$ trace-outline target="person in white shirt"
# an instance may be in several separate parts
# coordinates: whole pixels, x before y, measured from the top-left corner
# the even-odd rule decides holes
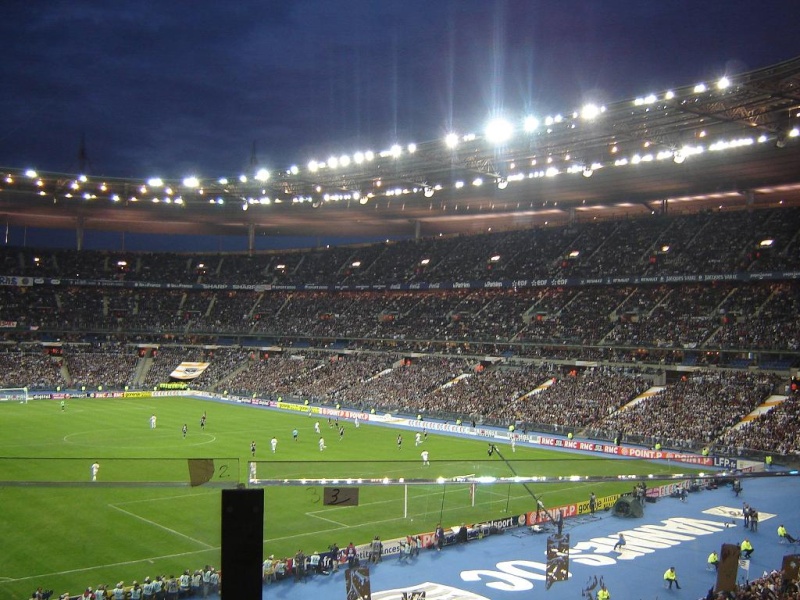
[[[91,466],[90,470],[91,474],[91,481],[97,481],[97,477],[99,470],[100,466],[98,462],[94,462]]]
[[[271,440],[271,447],[272,453],[276,453],[276,449],[277,445],[278,442],[276,437],[273,436]]]
[[[429,457],[429,451],[425,450],[421,452],[422,462],[423,460],[423,466],[430,466]]]
[[[319,443],[319,450],[322,451],[326,448],[325,444],[324,439],[325,438],[321,437],[319,439],[318,445]]]
[[[315,433],[319,435],[320,433],[320,426],[318,420],[316,423],[315,421],[314,427]]]
[[[155,429],[156,427],[157,418],[155,414],[153,414],[150,418],[150,427],[151,429]]]
[[[417,432],[415,435],[415,446],[417,446],[421,444],[422,442],[422,438],[421,433]]]

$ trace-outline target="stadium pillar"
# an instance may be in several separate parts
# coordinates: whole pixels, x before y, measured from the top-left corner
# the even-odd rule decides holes
[[[247,246],[249,255],[253,253],[255,248],[254,249],[255,243],[254,244],[255,236],[255,225],[251,223],[248,226],[248,242]]]
[[[76,222],[76,249],[80,252],[83,248],[84,234],[84,230],[85,220],[83,216],[78,216]]]
[[[264,488],[251,489],[239,489],[222,490],[221,541],[221,568],[223,576],[222,584],[225,598],[261,598],[262,591]]]

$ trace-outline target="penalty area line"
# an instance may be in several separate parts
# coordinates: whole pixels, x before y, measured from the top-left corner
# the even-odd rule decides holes
[[[113,504],[108,504],[108,506],[127,515],[153,526],[164,530],[177,536],[182,537],[195,543],[205,547],[207,549],[211,549],[215,547],[202,541],[191,537],[178,531],[148,519],[142,517]]]
[[[342,527],[349,527],[349,525],[324,517],[318,515],[313,512],[305,512],[306,516],[316,518],[336,525]]]

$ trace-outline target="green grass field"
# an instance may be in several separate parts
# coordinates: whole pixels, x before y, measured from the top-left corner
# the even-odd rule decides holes
[[[248,482],[249,461],[258,460],[258,479],[377,477],[428,479],[470,474],[512,476],[509,466],[496,457],[487,457],[487,442],[430,434],[423,446],[430,454],[431,466],[423,466],[411,431],[403,430],[403,450],[396,449],[398,429],[362,423],[358,429],[347,421],[342,441],[326,419],[182,397],[136,399],[85,399],[69,401],[64,412],[55,401],[0,402],[3,436],[0,445],[0,496],[3,512],[0,529],[3,551],[0,563],[0,598],[28,598],[37,585],[77,594],[83,587],[181,572],[220,562],[220,488],[190,485],[186,458],[214,459],[213,483]],[[378,534],[384,539],[433,529],[440,520],[446,526],[535,510],[535,501],[522,485],[478,486],[473,508],[468,484],[431,485],[361,486],[359,507],[323,506],[321,486],[267,486],[265,493],[264,554],[291,555],[298,549],[325,551],[330,544],[365,543]],[[514,454],[507,445],[500,448],[518,475],[557,476],[665,473],[687,468],[636,461],[621,461],[517,446]],[[591,489],[600,497],[631,490],[630,482],[592,483],[563,481],[533,486],[533,492],[549,506],[587,499]],[[328,448],[320,453],[313,422],[319,421]],[[96,460],[100,465],[97,485],[91,482],[90,467]],[[268,448],[273,435],[279,439],[276,455]],[[158,429],[150,430],[149,416],[157,414]],[[202,412],[208,413],[205,431],[199,429]],[[250,441],[258,442],[255,460],[250,455]],[[292,441],[291,429],[299,430],[299,441]],[[186,438],[180,433],[184,422],[189,427]],[[8,482],[35,482],[31,486]]]

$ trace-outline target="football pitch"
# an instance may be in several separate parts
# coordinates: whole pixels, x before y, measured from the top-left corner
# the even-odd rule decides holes
[[[295,484],[265,486],[264,554],[291,556],[299,549],[324,552],[331,544],[366,543],[378,534],[384,539],[433,530],[440,521],[445,527],[534,511],[539,498],[549,507],[587,499],[591,490],[599,497],[631,491],[631,481],[592,483],[568,480],[573,475],[611,475],[690,472],[684,465],[613,459],[518,446],[499,445],[502,455],[487,456],[487,441],[429,433],[423,444],[415,446],[415,431],[343,420],[344,436],[323,417],[185,397],[69,399],[63,411],[58,401],[0,402],[3,436],[0,442],[0,496],[2,503],[0,597],[26,599],[37,586],[76,593],[86,587],[174,574],[220,563],[220,486],[250,485],[250,462],[256,462],[257,480],[291,480]],[[357,486],[357,479],[432,480],[468,475],[507,476],[547,477],[544,483],[479,485],[473,489],[468,483]],[[301,483],[302,478],[352,480],[359,489],[359,506],[325,506],[322,485]],[[190,463],[213,464],[207,485],[190,485]],[[422,465],[421,450],[429,451],[430,465]],[[270,439],[278,439],[276,453],[271,452]],[[157,415],[157,428],[150,428],[150,416]],[[92,464],[100,465],[93,483]],[[207,416],[204,430],[199,426],[202,414]],[[325,437],[325,450],[319,448],[319,437]]]

